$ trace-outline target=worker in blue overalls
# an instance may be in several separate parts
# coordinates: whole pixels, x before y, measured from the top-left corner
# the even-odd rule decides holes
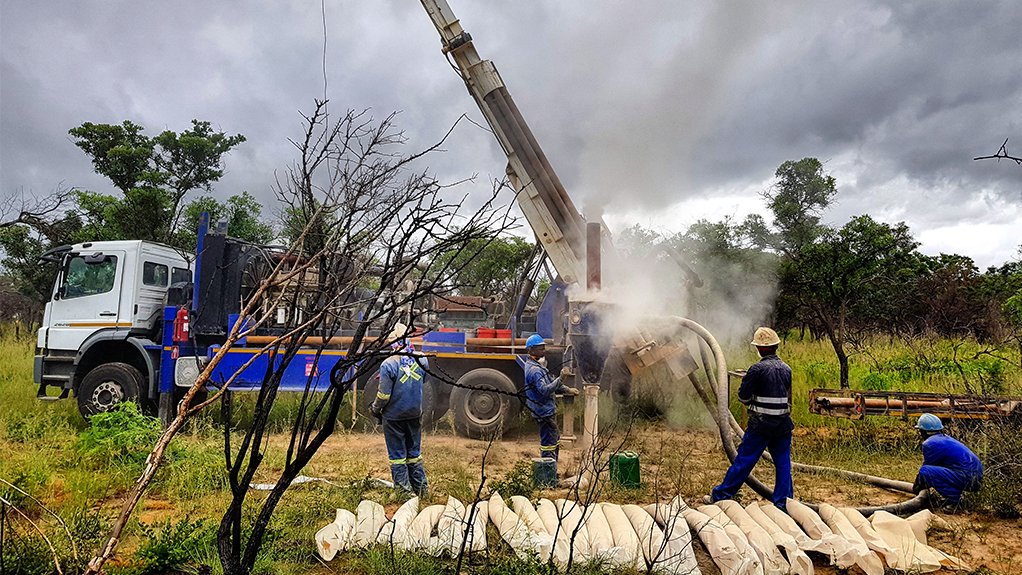
[[[793,485],[791,473],[791,448],[793,424],[790,416],[792,373],[791,368],[778,357],[777,348],[781,342],[775,331],[766,327],[756,329],[752,343],[761,357],[760,361],[750,367],[744,376],[737,397],[748,408],[749,418],[745,433],[737,450],[737,455],[720,485],[716,486],[705,500],[712,502],[733,498],[752,471],[765,449],[769,450],[775,466],[775,482],[772,499],[775,506],[785,510],[786,499],[793,496]]]
[[[555,418],[556,407],[555,396],[558,392],[564,394],[577,395],[577,390],[562,385],[560,377],[554,378],[545,365],[545,342],[541,335],[533,334],[526,339],[527,358],[523,362],[526,406],[539,428],[541,457],[558,458],[560,433]]]
[[[379,369],[380,383],[378,393],[370,408],[373,415],[382,422],[392,478],[396,488],[405,492],[426,495],[428,485],[421,452],[421,422],[423,387],[427,382],[428,359],[417,354],[406,339],[408,328],[399,322],[388,336],[393,353],[383,361]]]
[[[937,416],[927,413],[920,417],[915,427],[919,430],[922,440],[923,463],[915,480],[913,490],[918,493],[930,487],[944,499],[947,510],[955,510],[961,503],[961,499],[964,491],[979,491],[982,482],[983,466],[977,456],[961,442],[945,434],[943,424]]]

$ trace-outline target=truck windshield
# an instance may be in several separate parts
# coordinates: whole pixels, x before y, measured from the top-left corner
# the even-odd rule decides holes
[[[99,294],[107,292],[113,288],[116,274],[116,256],[106,256],[98,261],[86,261],[85,257],[77,255],[71,258],[67,266],[62,293],[64,298],[72,298]]]

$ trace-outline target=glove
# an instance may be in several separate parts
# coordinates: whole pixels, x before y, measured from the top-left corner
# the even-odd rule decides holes
[[[579,391],[578,389],[562,385],[558,390],[562,395],[579,396]]]
[[[379,406],[374,403],[369,408],[370,412],[377,421],[378,423],[382,424],[382,415],[383,409]]]

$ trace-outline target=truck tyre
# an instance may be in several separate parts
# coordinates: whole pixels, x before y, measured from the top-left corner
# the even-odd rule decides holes
[[[358,412],[368,424],[370,428],[377,423],[369,409],[379,390],[379,378],[377,374],[364,381],[360,380],[357,399],[358,405]],[[435,409],[436,391],[435,387],[431,381],[427,380],[423,388],[421,428],[432,430],[438,419],[443,416],[443,412],[438,414]],[[364,387],[360,387],[364,383]]]
[[[521,409],[521,401],[516,397],[518,391],[511,379],[500,371],[489,368],[477,368],[460,377],[450,397],[450,406],[453,416],[455,430],[461,435],[476,439],[485,439],[502,434],[513,426]]]
[[[144,377],[138,369],[127,363],[115,362],[100,365],[89,372],[83,379],[76,393],[76,397],[80,413],[87,419],[93,415],[109,411],[119,404],[128,401],[140,403],[140,389],[144,389]]]

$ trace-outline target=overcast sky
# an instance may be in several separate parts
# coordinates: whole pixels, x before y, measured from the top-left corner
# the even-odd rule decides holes
[[[1022,3],[903,1],[786,2],[533,0],[513,2],[449,0],[483,57],[493,60],[580,211],[602,211],[613,231],[637,223],[670,234],[696,221],[765,212],[759,196],[782,161],[815,155],[838,180],[838,202],[825,216],[834,225],[863,212],[888,222],[907,221],[926,253],[955,252],[973,257],[981,267],[1016,258],[1022,209],[1022,167],[1008,161],[971,161],[974,156],[994,153],[1006,137],[1010,154],[1022,157]],[[295,157],[287,138],[299,135],[300,117],[324,91],[324,24],[319,1],[0,0],[0,193],[46,193],[61,184],[113,193],[66,133],[83,122],[118,123],[129,118],[152,133],[186,130],[194,117],[249,139],[226,158],[227,174],[215,188],[220,197],[246,190],[269,202],[273,173]],[[463,112],[480,122],[481,115],[440,52],[439,37],[418,1],[325,1],[327,91],[332,109],[371,108],[377,117],[400,110],[399,123],[415,147],[434,142]],[[429,164],[445,180],[476,174],[483,180],[503,176],[505,161],[491,135],[466,123]]]

